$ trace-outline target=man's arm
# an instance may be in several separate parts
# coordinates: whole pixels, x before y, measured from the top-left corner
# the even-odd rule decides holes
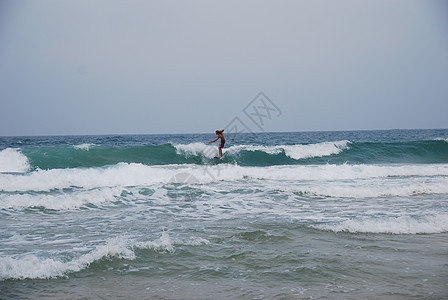
[[[210,144],[215,142],[219,139],[219,135],[216,139],[208,143]]]

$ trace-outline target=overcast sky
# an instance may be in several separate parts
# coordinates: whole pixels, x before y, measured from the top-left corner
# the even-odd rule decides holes
[[[443,1],[384,0],[364,1],[259,1],[195,1],[124,1],[98,0],[10,1],[0,0],[0,135],[112,134],[191,133],[211,132],[224,127],[236,117],[253,127],[243,110],[261,90],[281,112],[265,122],[262,131],[303,131],[414,128],[448,128],[448,5]]]

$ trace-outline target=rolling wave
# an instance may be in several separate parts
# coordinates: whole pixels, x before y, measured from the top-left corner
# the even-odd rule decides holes
[[[156,191],[166,193],[184,187],[191,187],[205,191],[210,183],[219,184],[223,182],[230,184],[245,181],[262,181],[267,190],[277,190],[293,197],[298,196],[339,198],[343,197],[352,199],[395,196],[404,197],[426,194],[434,195],[448,193],[448,164],[424,165],[310,165],[255,167],[247,167],[225,164],[211,166],[191,165],[150,166],[140,164],[120,163],[114,166],[91,168],[40,170],[24,174],[0,174],[0,209],[19,210],[30,208],[39,208],[55,210],[68,210],[100,207],[106,205],[119,205],[124,202],[137,203],[143,197],[150,196]]]
[[[122,237],[118,237],[109,239],[102,245],[97,246],[93,249],[87,249],[78,253],[74,252],[72,259],[67,259],[66,254],[58,258],[57,255],[38,254],[13,255],[0,257],[0,280],[11,279],[41,279],[62,277],[69,273],[78,272],[88,268],[92,263],[99,262],[106,258],[110,259],[114,258],[118,259],[135,260],[136,258],[135,250],[140,249],[171,253],[175,251],[176,245],[199,246],[209,244],[208,240],[198,237],[191,237],[186,240],[173,238],[166,232],[162,232],[160,238],[148,241],[143,241]]]
[[[397,234],[429,234],[447,232],[448,230],[448,214],[437,214],[437,215],[413,217],[411,216],[389,217],[372,217],[357,219],[352,219],[332,224],[315,225],[314,228],[337,232],[362,233],[374,233]]]
[[[309,164],[373,164],[396,163],[448,163],[448,143],[442,139],[435,140],[394,143],[352,142],[346,140],[308,144],[276,145],[230,145],[224,149],[224,156],[218,163],[227,163],[243,166],[261,166]],[[106,166],[121,163],[139,163],[147,165],[189,164],[208,165],[217,163],[213,158],[217,153],[217,146],[196,142],[188,144],[170,144],[122,147],[118,146],[103,146],[92,144],[68,145],[30,147],[22,149],[14,148],[7,148],[0,151],[0,172],[26,172],[30,170],[45,169],[53,169]]]

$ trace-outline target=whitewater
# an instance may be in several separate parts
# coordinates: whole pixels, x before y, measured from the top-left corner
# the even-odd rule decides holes
[[[0,137],[0,299],[56,298],[207,298],[419,298],[442,299],[448,297],[448,260],[448,130],[434,130],[412,130],[228,134],[223,159],[214,159],[218,147],[208,144],[214,134],[15,137]]]

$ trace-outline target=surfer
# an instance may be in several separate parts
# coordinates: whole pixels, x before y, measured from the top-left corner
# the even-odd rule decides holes
[[[215,142],[219,139],[221,139],[220,144],[218,148],[219,152],[219,156],[218,154],[217,158],[221,158],[223,156],[222,151],[223,146],[224,148],[225,141],[224,134],[223,136],[224,129],[220,130],[216,130],[216,132],[215,133],[219,136],[216,139],[208,143],[210,144]]]

